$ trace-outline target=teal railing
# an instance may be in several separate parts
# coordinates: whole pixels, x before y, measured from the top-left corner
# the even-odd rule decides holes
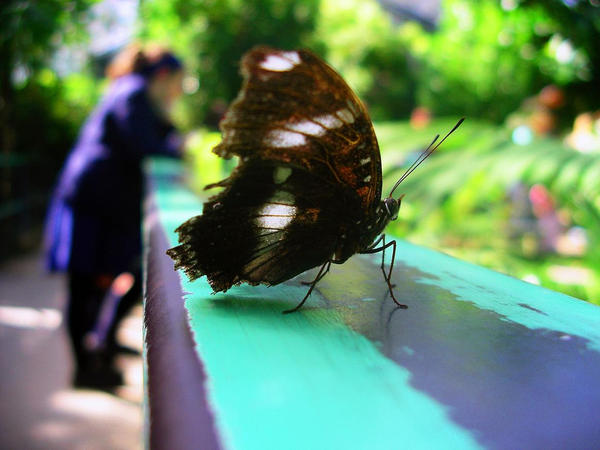
[[[591,448],[600,446],[600,307],[506,276],[400,240],[396,257],[393,279],[398,299],[409,306],[406,310],[395,309],[379,268],[379,256],[355,255],[342,266],[335,266],[319,284],[302,311],[284,316],[280,312],[295,305],[307,291],[300,281],[313,279],[315,273],[307,273],[275,287],[241,285],[213,296],[205,278],[190,283],[183,273],[179,273],[193,346],[206,375],[204,387],[221,447],[230,449],[256,449],[543,448]],[[187,218],[201,213],[202,202],[177,179],[184,170],[177,161],[153,160],[148,167],[153,189],[150,195],[157,214],[155,218],[170,247],[178,244],[174,229]],[[155,257],[168,259],[162,248]]]

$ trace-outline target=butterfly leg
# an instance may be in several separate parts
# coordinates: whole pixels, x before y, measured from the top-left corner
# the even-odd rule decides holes
[[[304,285],[309,286],[319,281],[329,272],[331,265],[332,261],[328,261],[328,264],[324,272],[316,279],[310,282],[305,281],[301,281],[301,284]]]
[[[326,261],[321,267],[315,279],[311,282],[310,287],[308,291],[304,297],[297,306],[291,309],[283,311],[283,314],[288,314],[296,311],[300,309],[308,298],[312,292],[317,283],[326,275],[329,270],[331,265],[331,261]]]
[[[398,307],[404,309],[408,308],[407,305],[400,303],[395,297],[393,289],[395,285],[391,283],[391,278],[395,260],[396,250],[397,245],[395,240],[393,240],[387,244],[385,244],[385,235],[383,235],[383,240],[384,244],[382,247],[382,257],[381,268],[385,279],[388,285],[388,287],[391,297]],[[392,256],[389,271],[386,276],[384,264],[385,258],[385,249],[390,246],[392,246]]]
[[[400,303],[395,297],[393,290],[394,286],[391,282],[391,277],[393,269],[395,259],[396,249],[396,242],[395,240],[385,243],[385,235],[383,235],[373,244],[376,245],[383,240],[383,243],[381,247],[375,248],[372,247],[359,253],[366,254],[370,254],[375,253],[382,252],[382,257],[381,268],[391,296],[393,300],[399,308],[406,309],[407,305]],[[386,273],[384,264],[385,260],[385,251],[389,246],[393,247],[392,252],[392,259],[390,265],[389,271],[390,272]]]
[[[393,241],[389,244],[393,246],[393,253],[389,271],[386,277],[385,268],[385,251],[388,246],[385,241],[385,234],[382,234],[378,241],[383,241],[382,248],[381,246],[382,252],[381,264],[380,266],[386,280],[391,280],[391,275],[395,260],[396,243]],[[391,284],[391,287],[394,288],[396,284]]]
[[[385,245],[385,234],[383,234],[379,236],[377,240],[376,240],[369,246],[367,250],[375,249],[375,248],[379,243],[383,241],[383,245]]]

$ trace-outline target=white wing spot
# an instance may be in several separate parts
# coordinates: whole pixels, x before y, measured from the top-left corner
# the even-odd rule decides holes
[[[300,64],[301,60],[299,55],[298,52],[294,51],[289,51],[291,52],[282,52],[282,56],[292,61],[296,65]]]
[[[317,122],[324,127],[328,129],[338,128],[342,126],[343,122],[334,115],[329,114],[329,115],[320,116],[313,119],[316,123]]]
[[[280,184],[285,182],[290,176],[292,172],[292,169],[288,167],[277,167],[274,172],[273,175],[273,179],[276,184]]]
[[[308,120],[304,120],[304,121],[293,123],[286,125],[286,128],[299,132],[314,136],[320,136],[325,134],[326,130],[321,124]]]
[[[369,175],[362,180],[365,182],[369,182],[371,179],[371,175]]]
[[[280,72],[288,71],[300,63],[300,58],[298,52],[283,52],[276,54],[270,54],[259,64],[261,68],[271,71]]]
[[[342,109],[338,111],[337,110],[336,114],[342,121],[348,124],[352,124],[354,122],[355,118],[353,114],[347,109]]]
[[[355,117],[358,115],[359,111],[359,110],[355,104],[352,101],[348,100],[346,102],[349,108],[352,112]]]
[[[359,162],[361,166],[366,164],[370,162],[371,160],[371,158],[369,157],[367,158],[366,158],[359,160]]]
[[[306,139],[304,135],[300,133],[292,131],[280,130],[271,130],[265,138],[265,143],[272,145],[276,147],[293,147],[300,146],[306,144]]]
[[[260,227],[278,229],[282,229],[292,221],[295,215],[296,207],[289,205],[276,204],[268,203],[258,212],[257,223]]]

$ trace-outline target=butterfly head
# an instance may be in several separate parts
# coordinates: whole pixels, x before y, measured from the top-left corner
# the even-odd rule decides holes
[[[393,221],[398,218],[398,214],[404,194],[402,194],[397,200],[392,197],[388,197],[383,200],[383,208],[385,212],[388,221]]]

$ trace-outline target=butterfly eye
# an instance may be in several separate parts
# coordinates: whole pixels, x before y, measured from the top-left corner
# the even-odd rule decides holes
[[[387,214],[391,221],[392,220],[396,220],[398,216],[399,207],[400,207],[399,203],[395,199],[391,197],[388,197],[384,199],[384,206]]]

